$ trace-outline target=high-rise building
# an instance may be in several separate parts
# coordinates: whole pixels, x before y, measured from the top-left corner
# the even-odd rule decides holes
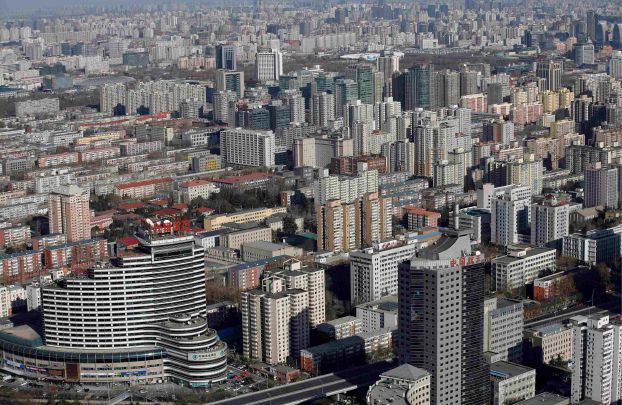
[[[587,42],[575,44],[573,48],[574,54],[574,58],[575,62],[578,66],[585,65],[593,65],[595,62],[595,51],[594,44],[590,41]]]
[[[325,288],[324,271],[320,269],[303,267],[299,261],[292,259],[283,264],[283,268],[269,271],[262,281],[262,288],[243,292],[240,305],[242,316],[243,351],[246,358],[271,364],[282,364],[290,357],[298,359],[301,351],[309,346],[310,328],[325,322]]]
[[[618,403],[622,398],[622,323],[618,321],[611,321],[608,315],[594,315],[590,316],[577,316],[570,318],[573,325],[573,342],[571,374],[571,403],[578,403],[585,399],[591,399],[597,403],[608,404]]]
[[[331,121],[335,120],[335,100],[334,95],[326,92],[322,92],[313,95],[311,102],[311,124],[323,127],[328,127]]]
[[[484,352],[489,352],[503,360],[513,362],[522,362],[523,330],[523,301],[505,299],[494,296],[485,300],[484,309]]]
[[[434,97],[433,90],[433,75],[434,69],[432,65],[415,65],[404,73],[404,97],[403,106],[405,110],[413,110],[417,108],[421,108],[428,109],[432,107],[431,103]]]
[[[460,95],[463,96],[475,94],[480,93],[479,88],[479,78],[480,74],[479,72],[466,69],[462,69],[460,72]]]
[[[490,387],[488,366],[483,356],[484,307],[484,257],[478,252],[471,252],[470,230],[460,231],[447,229],[436,243],[419,251],[409,260],[399,265],[398,284],[398,309],[399,361],[425,369],[431,374],[431,404],[488,404]]]
[[[367,171],[365,163],[361,162],[357,170],[357,174],[353,176],[346,176],[328,175],[328,169],[320,170],[320,174],[313,184],[314,198],[316,204],[324,204],[330,200],[339,200],[343,203],[351,203],[356,199],[361,197],[367,193],[376,193],[378,190],[378,171],[373,169]]]
[[[584,206],[589,207],[602,206],[613,209],[618,208],[620,199],[618,186],[619,180],[619,172],[617,167],[603,166],[601,162],[595,162],[592,166],[587,168],[584,173],[585,189],[585,197]]]
[[[522,242],[521,235],[525,235],[529,230],[530,215],[531,195],[531,191],[529,187],[521,186],[512,186],[499,193],[495,193],[491,200],[491,242],[500,245],[505,246]]]
[[[564,201],[558,201],[554,198],[548,198],[540,204],[533,204],[531,207],[531,244],[535,246],[542,247],[551,245],[560,247],[564,236],[568,235],[569,231],[569,219],[570,209],[568,203]]]
[[[392,82],[393,75],[396,73],[399,73],[399,61],[400,57],[391,51],[382,50],[380,55],[377,59],[377,67],[378,71],[383,73],[384,79],[384,97],[389,97],[393,95]]]
[[[358,98],[362,103],[367,104],[374,104],[374,70],[373,66],[369,65],[358,65],[356,68],[356,80],[358,91]]]
[[[335,117],[339,118],[344,116],[344,106],[351,104],[355,104],[357,99],[359,98],[358,87],[358,83],[351,79],[338,79],[335,83]]]
[[[215,46],[216,59],[216,69],[222,69],[229,70],[233,71],[237,69],[237,46],[233,44],[219,44]]]
[[[115,380],[155,382],[155,379],[168,378],[194,387],[205,386],[225,379],[227,370],[227,347],[207,325],[204,261],[203,248],[196,246],[192,235],[174,234],[163,237],[154,230],[140,230],[136,237],[138,245],[130,251],[121,254],[106,264],[99,264],[89,270],[85,276],[67,278],[58,285],[42,287],[42,304],[45,344],[38,352],[64,353],[59,362],[67,356],[68,379],[111,381]],[[114,363],[124,364],[121,372],[111,372]],[[96,364],[80,371],[79,362]]]
[[[258,51],[256,55],[256,79],[262,82],[269,81],[278,81],[283,72],[282,52],[274,49],[267,51]]]
[[[557,91],[561,86],[561,82],[562,70],[561,63],[557,61],[548,60],[546,61],[538,61],[536,65],[536,76],[546,80],[546,90],[553,91]]]
[[[89,193],[74,185],[60,187],[50,194],[48,204],[50,234],[66,234],[68,243],[91,238],[91,214],[89,206]]]
[[[386,295],[396,294],[398,290],[398,265],[413,256],[418,246],[414,243],[409,243],[393,240],[375,244],[373,247],[350,253],[350,277],[351,303],[359,304],[377,300]]]
[[[338,200],[331,200],[316,208],[317,216],[318,250],[333,252],[346,252],[363,247],[371,246],[376,242],[392,238],[392,205],[391,198],[380,196],[375,192],[365,194],[351,203],[343,203]]]
[[[622,80],[622,51],[615,51],[607,63],[607,73],[612,77],[617,80]]]
[[[220,140],[221,148],[221,155],[223,160],[230,164],[245,166],[266,167],[274,166],[275,162],[275,137],[273,131],[265,131],[237,128],[235,129],[228,129],[222,132]]]
[[[216,80],[216,89],[219,91],[232,91],[236,93],[239,99],[240,98],[244,97],[245,88],[244,81],[244,72],[240,71],[236,71],[218,70]]]

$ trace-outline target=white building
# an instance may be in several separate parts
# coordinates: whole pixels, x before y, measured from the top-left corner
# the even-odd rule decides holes
[[[361,197],[367,193],[376,193],[378,190],[378,170],[359,170],[358,175],[352,176],[348,176],[328,175],[328,170],[320,170],[318,179],[314,181],[313,188],[315,204],[324,204],[330,200],[339,200],[343,203],[351,203],[356,199]]]
[[[262,82],[271,81],[278,81],[283,72],[282,53],[276,49],[272,49],[267,51],[258,51],[256,55],[256,72],[257,80]]]
[[[491,242],[495,244],[506,246],[512,244],[522,242],[519,233],[528,231],[530,219],[529,218],[530,214],[529,207],[531,203],[531,188],[527,186],[512,186],[501,188],[500,192],[494,191],[491,201]]]
[[[535,396],[536,374],[536,370],[528,367],[513,363],[502,361],[491,364],[490,369],[490,373],[493,390],[493,405],[502,405],[514,403],[531,398]]]
[[[571,403],[577,403],[585,399],[590,399],[599,403],[606,404],[616,403],[622,399],[622,325],[619,321],[611,322],[608,315],[594,315],[589,317],[583,316],[576,316],[571,319],[573,326],[573,353],[571,369],[572,373],[571,380]]]
[[[362,321],[361,327],[363,332],[370,332],[377,331],[388,328],[391,329],[397,329],[397,312],[398,304],[396,295],[387,295],[377,300],[362,304],[356,306],[356,317]]]
[[[548,248],[534,248],[520,246],[516,247],[508,247],[508,256],[498,257],[492,260],[492,276],[496,291],[510,290],[522,287],[532,282],[537,278],[540,272],[545,271],[554,271],[556,268],[556,249]]]
[[[37,284],[26,285],[26,288],[27,310],[30,311],[39,309],[41,306],[41,287]]]
[[[223,131],[220,138],[221,152],[222,157],[228,164],[232,164],[244,166],[267,167],[272,167],[275,163],[275,137],[273,131],[262,131],[237,128]]]
[[[374,247],[350,253],[350,274],[351,302],[356,304],[379,300],[384,296],[397,294],[398,267],[400,263],[411,258],[415,252],[418,245],[392,240],[392,241],[377,243]]]
[[[545,201],[541,204],[533,204],[531,207],[531,244],[539,247],[543,247],[552,242],[561,242],[564,236],[568,235],[569,231],[569,219],[570,209],[568,203],[564,202],[559,202],[553,199]]]

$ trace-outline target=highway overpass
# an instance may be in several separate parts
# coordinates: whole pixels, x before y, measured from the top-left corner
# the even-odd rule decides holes
[[[397,361],[381,362],[311,378],[306,380],[256,392],[238,396],[213,403],[213,405],[288,405],[297,404],[324,397],[348,392],[364,386],[370,385],[377,381],[380,374],[397,366]]]

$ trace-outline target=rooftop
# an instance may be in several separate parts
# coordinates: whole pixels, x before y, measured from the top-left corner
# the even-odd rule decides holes
[[[543,392],[529,399],[517,403],[514,405],[566,405],[570,403],[569,398],[561,396],[560,395],[547,392]]]
[[[409,364],[403,364],[382,374],[381,373],[381,377],[385,377],[405,380],[414,381],[418,380],[422,378],[430,375],[427,371],[416,367]]]
[[[527,367],[514,363],[504,361],[501,361],[490,364],[490,372],[491,376],[499,377],[503,379],[511,378],[519,375],[527,373],[534,370],[534,369]]]

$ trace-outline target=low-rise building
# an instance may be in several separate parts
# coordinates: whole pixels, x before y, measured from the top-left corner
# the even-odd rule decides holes
[[[249,242],[241,245],[242,259],[245,261],[255,261],[273,257],[285,255],[298,258],[302,256],[303,252],[301,248],[294,247],[283,243],[274,243],[266,241],[258,241],[254,242]]]
[[[317,330],[322,336],[324,340],[329,340],[342,339],[348,337],[353,336],[362,332],[361,328],[362,324],[361,320],[352,316],[347,316],[339,318],[321,324],[317,326]]]
[[[493,399],[492,404],[497,405],[511,404],[522,400],[531,398],[535,396],[536,370],[518,364],[501,361],[490,364],[490,374],[493,390]]]
[[[556,249],[548,248],[534,248],[526,246],[508,246],[508,255],[502,257],[498,257],[492,260],[492,275],[494,284],[497,291],[510,290],[520,288],[533,282],[542,271],[554,271],[556,268]]]
[[[314,374],[323,374],[366,362],[365,361],[366,355],[370,356],[380,351],[390,351],[393,346],[393,331],[389,329],[384,329],[379,331],[363,333],[346,338],[311,347],[300,351],[300,362],[301,370],[307,372]]]
[[[404,364],[379,375],[380,379],[373,385],[369,389],[367,393],[367,405],[397,405],[401,404],[410,405],[430,405],[430,382],[431,376],[426,370],[418,368],[408,364]]]
[[[524,335],[527,345],[528,355],[535,364],[547,364],[554,360],[569,361],[572,357],[572,328],[560,323],[549,324],[531,329],[525,330]]]
[[[398,315],[398,300],[397,295],[387,295],[379,299],[366,303],[357,305],[356,310],[356,317],[362,321],[361,327],[363,332],[371,332],[386,328],[397,329]]]

